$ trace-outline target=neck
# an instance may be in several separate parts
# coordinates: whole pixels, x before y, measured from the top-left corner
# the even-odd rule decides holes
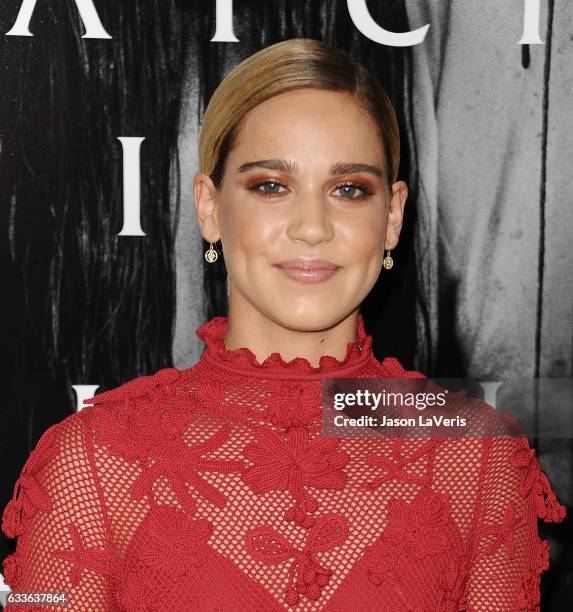
[[[232,299],[235,291],[231,291],[229,297],[229,308],[227,332],[224,340],[225,348],[230,351],[244,346],[253,352],[260,364],[271,354],[278,352],[285,361],[290,361],[298,357],[305,358],[314,367],[318,367],[321,355],[329,355],[341,360],[346,356],[348,343],[357,341],[358,309],[340,321],[328,327],[313,326],[311,322],[303,327],[291,327],[270,318],[254,308],[250,303],[243,299]]]

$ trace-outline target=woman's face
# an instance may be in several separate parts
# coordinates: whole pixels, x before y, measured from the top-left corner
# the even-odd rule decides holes
[[[397,243],[407,191],[407,185],[401,181],[394,183],[390,194],[384,154],[375,124],[349,94],[315,89],[298,89],[278,95],[253,108],[242,120],[235,146],[228,156],[221,188],[217,192],[207,174],[197,174],[194,191],[203,236],[214,241],[220,237],[229,276],[229,308],[250,307],[282,326],[303,331],[329,328],[357,309],[376,281],[381,270],[385,249],[392,249]],[[328,275],[323,271],[286,272],[280,264],[301,262],[317,259],[337,268]]]

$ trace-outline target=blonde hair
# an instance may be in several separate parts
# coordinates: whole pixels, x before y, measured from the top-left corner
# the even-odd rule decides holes
[[[227,157],[237,139],[240,123],[245,114],[259,104],[279,94],[293,89],[316,88],[350,93],[377,125],[386,158],[388,186],[397,180],[400,157],[400,140],[398,123],[392,103],[374,74],[361,65],[353,62],[345,53],[321,41],[304,38],[295,38],[276,43],[251,55],[234,68],[222,81],[211,98],[204,114],[199,140],[199,155],[200,171],[209,175],[217,188],[221,185]]]

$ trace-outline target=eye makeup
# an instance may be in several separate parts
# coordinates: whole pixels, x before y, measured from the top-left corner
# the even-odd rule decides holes
[[[361,201],[375,194],[364,182],[356,180],[347,180],[339,183],[333,187],[333,191],[346,188],[350,188],[361,191],[360,195],[355,197],[343,196],[335,196],[338,198],[347,201]],[[266,185],[273,185],[284,189],[288,189],[287,185],[279,179],[271,178],[260,180],[255,180],[252,184],[248,184],[247,190],[260,194],[263,198],[275,198],[281,196],[286,191],[274,191],[276,192],[265,191],[260,188]]]

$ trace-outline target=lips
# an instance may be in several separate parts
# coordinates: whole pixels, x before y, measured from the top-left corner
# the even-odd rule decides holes
[[[341,267],[330,262],[322,260],[301,258],[301,259],[286,261],[274,266],[290,278],[296,281],[306,283],[319,283],[327,280],[333,276]]]
[[[341,267],[325,260],[301,258],[296,260],[291,260],[275,264],[278,267],[285,270],[297,270],[308,271],[327,270],[334,271]]]

